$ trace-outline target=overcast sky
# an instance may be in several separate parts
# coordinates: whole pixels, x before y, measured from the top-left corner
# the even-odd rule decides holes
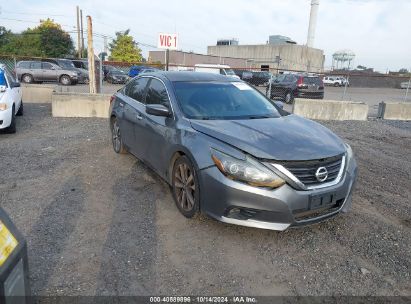
[[[180,41],[179,45],[182,50],[206,53],[208,45],[215,45],[217,38],[237,37],[241,44],[264,44],[272,33],[289,36],[299,44],[305,44],[306,40],[311,0],[172,0],[141,1],[137,0],[107,1],[90,1],[14,0],[1,2],[0,24],[17,32],[36,25],[41,18],[49,17],[62,24],[65,30],[74,31],[76,23],[75,7],[79,3],[83,11],[84,22],[86,15],[91,15],[94,21],[93,28],[96,33],[114,36],[115,32],[129,28],[136,41],[151,45],[156,45],[158,32],[178,32]],[[388,69],[395,70],[402,68],[411,68],[411,0],[320,0],[319,12],[314,46],[324,50],[326,57],[326,67],[331,66],[331,56],[336,50],[351,49],[356,55],[354,66],[361,64],[384,72]],[[97,54],[103,47],[103,38],[95,37],[95,47]],[[153,47],[143,47],[145,55]],[[71,34],[76,41],[76,34]]]

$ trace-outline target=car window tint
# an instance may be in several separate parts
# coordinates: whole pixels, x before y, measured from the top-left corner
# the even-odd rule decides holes
[[[31,62],[30,68],[33,69],[41,69],[41,62]]]
[[[135,100],[140,102],[144,102],[144,91],[149,79],[150,78],[137,78],[132,81],[131,86],[128,86],[125,91],[126,95]]]
[[[148,104],[158,104],[167,105],[169,102],[167,91],[165,87],[162,82],[156,79],[152,79],[149,86],[147,91],[145,103]]]

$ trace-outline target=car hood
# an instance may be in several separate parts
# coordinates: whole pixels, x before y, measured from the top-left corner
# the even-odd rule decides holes
[[[328,129],[321,125],[313,121],[294,115],[290,115],[277,118],[239,120],[191,120],[190,122],[193,128],[199,132],[203,133],[235,147],[260,159],[287,160],[304,160],[319,159],[334,156],[345,152],[345,147],[343,141]]]

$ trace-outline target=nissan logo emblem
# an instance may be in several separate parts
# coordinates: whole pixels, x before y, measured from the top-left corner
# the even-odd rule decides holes
[[[328,172],[326,168],[324,167],[319,167],[316,171],[315,175],[316,179],[320,182],[322,182],[326,180],[328,176]]]

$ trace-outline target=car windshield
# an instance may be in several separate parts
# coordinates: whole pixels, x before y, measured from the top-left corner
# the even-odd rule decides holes
[[[71,61],[67,60],[59,60],[58,62],[60,67],[65,68],[75,68],[74,64]]]
[[[264,96],[248,85],[242,82],[174,82],[174,87],[177,99],[185,116],[191,119],[202,119],[206,120],[210,119],[219,120],[248,119],[269,118],[281,117],[281,116],[274,105]]]

